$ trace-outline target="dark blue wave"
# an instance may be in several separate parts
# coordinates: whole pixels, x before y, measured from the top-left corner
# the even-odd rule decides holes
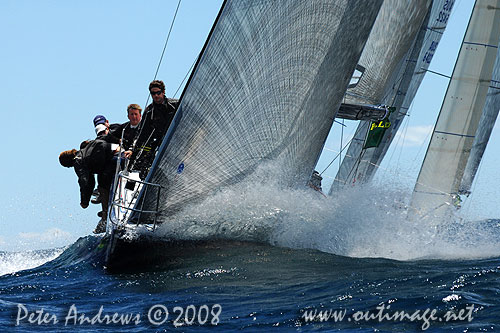
[[[80,239],[69,247],[57,258],[39,267],[0,277],[0,330],[37,331],[61,331],[69,329],[83,331],[110,330],[141,331],[145,329],[162,330],[173,328],[174,316],[158,328],[147,321],[147,311],[156,304],[162,304],[172,310],[174,306],[182,307],[220,304],[222,308],[218,330],[235,330],[246,329],[252,331],[277,329],[307,331],[348,329],[365,331],[416,330],[421,329],[422,321],[365,321],[336,323],[332,321],[306,323],[303,317],[305,311],[312,310],[344,309],[351,314],[357,311],[373,311],[382,304],[393,310],[412,312],[417,310],[434,309],[440,314],[452,309],[459,310],[474,305],[473,321],[433,322],[428,330],[499,330],[500,258],[469,260],[434,260],[400,261],[378,258],[349,258],[312,250],[297,250],[256,243],[231,241],[180,242],[170,261],[158,263],[152,270],[112,274],[104,269],[104,247],[100,246],[102,238],[89,236]],[[72,305],[89,316],[96,314],[102,305],[105,313],[131,313],[140,315],[142,321],[137,325],[88,324],[64,326],[64,319]],[[20,326],[15,326],[19,302],[31,311],[40,310],[58,315],[59,323],[40,326],[23,321]],[[199,325],[189,326],[183,325],[180,331],[201,331],[209,327]]]

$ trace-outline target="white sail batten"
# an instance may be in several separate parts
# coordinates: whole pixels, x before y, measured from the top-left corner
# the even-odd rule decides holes
[[[179,107],[149,174],[147,180],[163,186],[159,200],[160,222],[167,216],[197,199],[202,199],[221,187],[236,183],[252,174],[261,163],[273,161],[277,180],[284,184],[306,184],[316,163],[336,114],[381,5],[383,1],[345,0],[227,0],[181,100]],[[151,209],[157,200],[155,195],[143,194],[144,209]]]
[[[367,136],[370,122],[360,122],[357,129],[353,140],[349,147],[330,192],[340,189],[347,184],[352,185],[369,182],[383,159],[404,119],[428,68],[444,31],[453,7],[454,2],[447,0],[434,0],[431,5],[416,37],[412,47],[404,57],[392,78],[388,82],[382,98],[377,103],[394,107],[395,111],[391,113],[388,119],[390,126],[384,134],[378,147],[364,148],[365,140]]]
[[[490,84],[500,36],[500,0],[477,0],[474,7],[469,23],[458,57],[431,139],[414,191],[410,206],[420,215],[441,217],[448,214],[448,208],[456,197],[476,134]]]

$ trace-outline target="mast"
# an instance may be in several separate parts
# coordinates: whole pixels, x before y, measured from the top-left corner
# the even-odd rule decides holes
[[[452,206],[459,199],[458,194],[465,167],[474,141],[492,76],[492,72],[497,52],[500,34],[500,0],[477,0],[475,4],[449,84],[413,194],[410,206],[421,216],[428,216],[443,217],[449,213],[448,207]]]

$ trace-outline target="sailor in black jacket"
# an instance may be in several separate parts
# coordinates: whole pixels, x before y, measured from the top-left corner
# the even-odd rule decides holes
[[[77,174],[80,187],[81,199],[81,204],[83,208],[88,205],[95,183],[94,178],[94,174],[97,174],[97,179],[99,188],[105,188],[109,196],[109,191],[114,173],[115,166],[112,160],[114,153],[112,149],[112,144],[100,138],[95,139],[97,140],[90,141],[86,147],[76,153],[74,167],[76,175]],[[102,200],[103,202],[107,202],[107,200]],[[107,198],[107,196],[103,196],[103,198]]]
[[[83,143],[79,152],[75,149],[63,152],[59,156],[60,164],[66,167],[73,167],[78,177],[78,181],[80,188],[80,204],[82,208],[87,208],[95,185],[94,174],[97,174],[98,187],[103,199],[101,202],[103,214],[101,220],[93,233],[104,232],[107,217],[109,193],[113,178],[115,169],[115,164],[113,160],[115,149],[114,145],[98,137],[97,139]]]
[[[137,104],[130,104],[127,108],[127,116],[129,120],[128,122],[119,125],[115,128],[110,128],[110,134],[118,138],[123,138],[122,146],[125,150],[130,151],[133,149],[133,145],[135,140],[139,133],[138,129],[140,125],[142,108]]]
[[[95,128],[95,130],[97,137],[102,136],[103,139],[110,143],[114,143],[118,144],[120,143],[121,131],[120,129],[122,125],[120,124],[112,124],[110,125],[108,120],[102,115],[97,115],[93,121]]]
[[[141,123],[133,157],[137,159],[134,168],[141,171],[141,178],[144,179],[153,161],[157,149],[160,145],[167,130],[175,115],[178,105],[178,100],[174,99],[165,98],[165,86],[163,82],[159,80],[155,80],[150,83],[149,88],[153,101],[145,110]]]

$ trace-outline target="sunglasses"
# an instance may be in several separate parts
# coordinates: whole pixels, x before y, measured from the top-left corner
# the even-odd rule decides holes
[[[160,95],[162,93],[161,89],[160,91],[152,92],[150,92],[151,96]]]

